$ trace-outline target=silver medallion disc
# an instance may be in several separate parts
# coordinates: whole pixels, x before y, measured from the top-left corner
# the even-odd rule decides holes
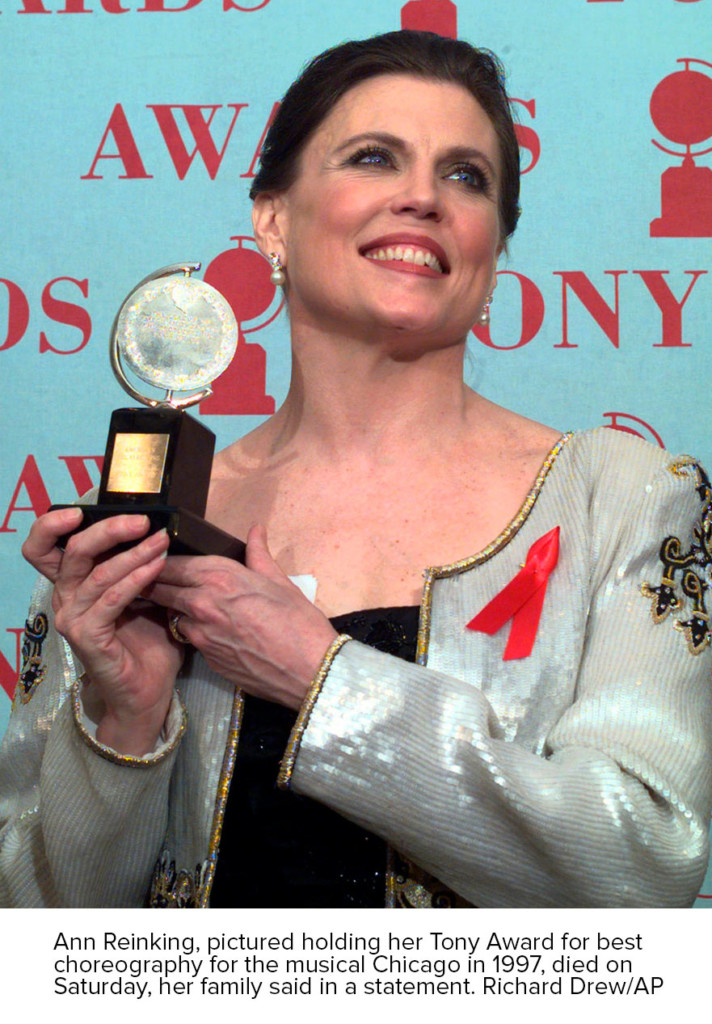
[[[149,384],[172,391],[189,391],[203,387],[213,381],[227,368],[236,351],[238,336],[237,324],[232,309],[226,299],[212,286],[197,278],[180,275],[173,277],[154,279],[138,287],[124,303],[117,320],[118,347],[122,358],[139,379]]]

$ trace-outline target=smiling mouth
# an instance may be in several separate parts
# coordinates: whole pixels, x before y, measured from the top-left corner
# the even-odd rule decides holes
[[[447,273],[436,256],[428,250],[406,245],[395,245],[371,250],[364,253],[365,258],[383,262],[402,262],[427,267],[439,274]]]

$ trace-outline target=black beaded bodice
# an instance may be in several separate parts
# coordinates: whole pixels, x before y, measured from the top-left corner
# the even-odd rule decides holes
[[[294,711],[248,695],[245,702],[236,761],[227,801],[215,879],[209,904],[214,907],[384,907],[387,851],[385,841],[354,825],[326,806],[287,790],[277,790],[276,782],[279,765],[297,716]],[[415,661],[419,609],[415,607],[363,610],[331,619],[337,631],[385,652],[410,661]]]

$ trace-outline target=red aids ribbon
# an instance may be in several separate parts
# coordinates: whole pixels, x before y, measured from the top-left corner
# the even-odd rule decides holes
[[[528,552],[525,564],[517,575],[467,624],[466,628],[492,635],[512,618],[512,625],[502,660],[512,660],[529,656],[533,648],[540,619],[549,576],[558,562],[560,528],[557,526],[534,542]]]

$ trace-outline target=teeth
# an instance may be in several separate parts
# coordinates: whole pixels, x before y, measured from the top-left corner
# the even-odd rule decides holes
[[[442,266],[436,256],[429,251],[399,246],[394,248],[390,247],[383,249],[369,251],[365,255],[370,259],[384,261],[402,261],[422,266],[426,265],[439,273],[444,273]]]

